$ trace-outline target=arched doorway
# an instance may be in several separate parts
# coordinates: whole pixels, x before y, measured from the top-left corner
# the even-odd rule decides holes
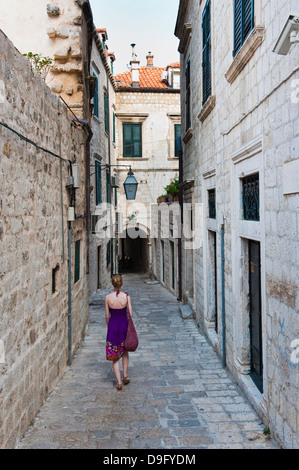
[[[119,257],[118,261],[119,267],[119,272],[124,273],[147,273],[149,270],[149,239],[147,233],[139,227],[128,227],[119,237]]]

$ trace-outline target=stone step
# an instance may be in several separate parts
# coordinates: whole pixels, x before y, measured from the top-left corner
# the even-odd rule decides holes
[[[181,305],[179,306],[180,312],[180,314],[183,319],[189,319],[193,318],[193,312],[190,306],[188,305]]]

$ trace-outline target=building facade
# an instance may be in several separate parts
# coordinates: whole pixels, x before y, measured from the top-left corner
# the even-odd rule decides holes
[[[109,55],[106,42],[109,38],[106,29],[98,29],[94,28],[91,59],[91,73],[95,80],[91,126],[93,134],[91,142],[91,177],[90,198],[91,218],[89,271],[89,287],[91,294],[98,289],[106,287],[111,284],[111,277],[115,267],[116,247],[115,230],[107,236],[103,230],[97,230],[97,224],[101,214],[103,204],[110,203],[115,207],[117,203],[117,188],[111,186],[116,159],[115,116],[116,108],[115,96],[116,86],[113,75],[113,63],[115,59],[114,53]]]
[[[180,40],[181,67],[183,174],[182,190],[185,202],[189,202],[200,209],[194,221],[196,229],[200,231],[202,242],[200,247],[182,251],[182,272],[184,289],[191,286],[184,300],[192,306],[197,321],[255,407],[277,441],[287,448],[298,448],[298,364],[295,347],[299,339],[298,320],[299,297],[298,292],[299,187],[298,182],[298,95],[298,45],[293,45],[287,55],[278,55],[273,50],[288,17],[296,12],[296,1],[249,1],[181,0],[178,15],[175,34]]]
[[[66,107],[35,72],[1,30],[0,35],[0,49],[1,63],[6,65],[0,71],[0,82],[3,93],[0,105],[0,153],[1,204],[0,209],[0,249],[1,253],[0,282],[0,448],[14,448],[17,441],[24,433],[37,412],[62,375],[82,341],[88,325],[88,235],[84,216],[86,208],[85,169],[84,129],[75,126]],[[72,172],[76,188],[67,187]]]
[[[157,265],[156,255],[153,251],[155,245],[151,238],[152,212],[159,196],[165,194],[165,187],[178,176],[178,152],[176,146],[176,135],[180,135],[180,97],[179,64],[175,63],[163,68],[154,66],[154,57],[150,52],[146,59],[146,66],[141,66],[133,50],[130,71],[116,76],[115,80],[117,85],[116,98],[116,140],[117,162],[116,173],[119,179],[119,186],[122,187],[131,168],[138,183],[137,195],[134,201],[127,200],[123,191],[119,191],[118,212],[120,213],[118,227],[118,256],[120,272],[131,270],[154,273]]]
[[[2,11],[1,22],[0,50],[2,67],[0,71],[1,107],[1,161],[0,166],[2,198],[1,209],[1,283],[0,296],[1,320],[0,325],[1,375],[0,398],[1,405],[0,428],[0,448],[13,448],[61,376],[84,338],[88,322],[90,175],[91,103],[93,84],[90,75],[91,52],[93,25],[89,1],[46,3],[27,0],[26,5],[28,16],[24,22],[24,10],[19,8],[21,2],[14,2]],[[22,55],[29,52],[38,53],[55,59],[55,65],[40,76]]]

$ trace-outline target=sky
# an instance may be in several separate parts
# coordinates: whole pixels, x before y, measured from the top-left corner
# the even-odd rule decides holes
[[[135,51],[140,61],[140,65],[146,65],[146,56],[150,50],[154,56],[154,65],[160,67],[165,67],[173,62],[179,62],[178,45],[179,41],[174,35],[179,3],[180,0],[90,0],[93,13],[94,24],[98,28],[106,28],[108,33],[108,38],[107,45],[110,52],[114,52],[116,57],[114,64],[114,73],[116,74],[128,71],[127,65],[130,61],[132,53],[131,43],[136,43]]]

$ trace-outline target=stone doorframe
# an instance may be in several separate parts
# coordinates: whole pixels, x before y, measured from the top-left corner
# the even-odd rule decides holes
[[[211,188],[216,190],[216,172],[215,167],[203,173],[202,189],[203,191],[202,197],[203,205],[203,221],[204,225],[203,230],[203,271],[204,293],[204,325],[208,336],[213,345],[219,345],[218,336],[215,330],[215,325],[216,321],[215,316],[215,309],[216,307],[211,300],[212,291],[214,288],[218,292],[218,306],[222,305],[219,296],[221,290],[219,285],[220,273],[220,266],[219,261],[220,257],[219,234],[217,219],[218,215],[216,210],[216,219],[209,218],[209,209],[208,192]],[[217,287],[215,284],[215,275],[214,266],[212,266],[211,239],[212,232],[216,233],[217,271]],[[217,190],[216,192],[216,205],[217,203]]]
[[[234,338],[233,359],[234,367],[242,384],[254,403],[264,414],[265,406],[265,397],[267,397],[267,382],[264,380],[264,395],[260,393],[250,377],[250,347],[249,324],[249,269],[248,240],[255,240],[260,242],[261,252],[261,288],[262,310],[263,352],[264,377],[267,377],[266,344],[266,294],[265,283],[266,279],[265,264],[265,228],[264,205],[264,172],[263,149],[263,137],[260,136],[235,152],[231,157],[231,185],[232,217],[231,221],[232,233],[232,272],[233,306],[233,323]],[[259,173],[260,221],[250,221],[242,219],[242,198],[241,183],[243,178],[255,173]]]

